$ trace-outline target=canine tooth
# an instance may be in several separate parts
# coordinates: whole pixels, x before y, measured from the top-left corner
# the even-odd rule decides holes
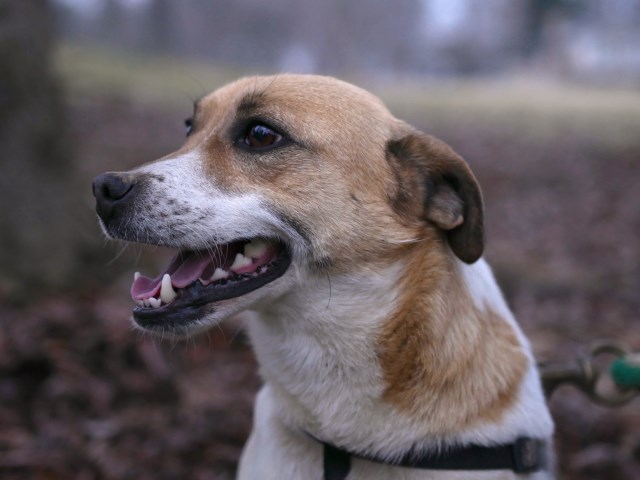
[[[149,300],[150,299],[144,299],[143,302],[144,307],[149,308],[150,305]]]
[[[141,275],[141,273],[137,271],[134,274],[134,281],[138,279]]]
[[[236,256],[232,265],[230,268],[231,270],[236,271],[241,268],[252,264],[252,259],[245,257],[243,254],[239,253]]]
[[[151,307],[155,308],[159,308],[161,304],[161,300],[153,297],[152,297],[150,298],[149,299],[149,303]]]
[[[144,302],[142,300],[138,299],[139,300],[135,300],[135,302],[138,306],[142,307],[144,306]]]
[[[264,240],[258,239],[252,239],[249,243],[245,244],[244,249],[244,254],[246,257],[250,257],[255,259],[259,258],[266,253],[268,248],[268,244]]]
[[[228,272],[223,269],[218,267],[219,268],[216,268],[212,275],[210,279],[210,281],[214,281],[228,278],[229,274],[229,272]]]
[[[169,273],[165,273],[162,279],[160,294],[160,298],[163,302],[167,304],[174,300],[177,294],[173,288],[171,282],[171,278]]]

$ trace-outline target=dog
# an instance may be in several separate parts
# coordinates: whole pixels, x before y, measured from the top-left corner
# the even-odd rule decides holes
[[[238,479],[324,479],[553,479],[551,438],[554,431],[529,343],[517,325],[484,258],[483,201],[478,183],[465,161],[447,145],[394,117],[377,97],[353,85],[327,76],[287,75],[243,78],[196,101],[192,117],[186,120],[187,140],[177,152],[129,171],[100,174],[93,182],[97,213],[106,236],[126,241],[174,247],[179,251],[165,271],[153,279],[136,273],[132,288],[134,325],[165,337],[180,337],[202,331],[247,310],[247,330],[265,382],[256,399],[253,429],[240,459]]]

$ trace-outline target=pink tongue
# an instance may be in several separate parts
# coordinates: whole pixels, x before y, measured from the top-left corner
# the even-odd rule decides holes
[[[185,259],[175,272],[171,274],[172,285],[177,288],[183,288],[199,278],[207,266],[212,263],[213,259],[206,255],[200,255],[194,254]]]
[[[199,278],[207,267],[215,262],[216,265],[223,265],[224,259],[212,259],[211,256],[192,252],[185,255],[180,253],[171,261],[170,265],[166,271],[154,279],[142,275],[135,279],[131,288],[131,295],[134,300],[140,300],[150,298],[156,296],[160,290],[162,279],[165,273],[170,273],[172,286],[176,288],[183,288],[190,284]]]
[[[161,281],[162,277],[158,277],[154,280],[142,275],[135,279],[131,287],[131,297],[135,300],[141,300],[153,297],[159,292],[161,285]]]

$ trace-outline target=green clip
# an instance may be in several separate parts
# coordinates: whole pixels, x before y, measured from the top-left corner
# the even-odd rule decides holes
[[[610,368],[610,374],[617,386],[623,389],[631,388],[636,389],[640,389],[640,354],[632,354],[618,359],[613,362]]]

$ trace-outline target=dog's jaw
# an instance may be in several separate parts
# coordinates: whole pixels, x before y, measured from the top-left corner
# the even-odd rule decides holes
[[[183,337],[206,330],[227,318],[250,307],[257,301],[275,298],[291,286],[296,275],[288,271],[291,264],[305,255],[300,247],[301,241],[297,232],[266,208],[264,199],[256,193],[230,193],[219,188],[214,183],[203,178],[201,174],[204,154],[196,149],[132,170],[129,174],[142,184],[135,206],[121,222],[112,222],[108,225],[100,224],[108,236],[124,240],[176,248],[182,251],[201,251],[206,255],[214,255],[219,246],[245,239],[263,238],[272,239],[284,255],[266,275],[273,274],[263,282],[256,278],[256,287],[227,298],[221,291],[221,299],[212,303],[198,302],[179,310],[170,305],[155,308],[141,305],[134,310],[134,325],[138,328],[167,337]],[[199,284],[189,290],[213,290],[213,298],[217,289]]]

